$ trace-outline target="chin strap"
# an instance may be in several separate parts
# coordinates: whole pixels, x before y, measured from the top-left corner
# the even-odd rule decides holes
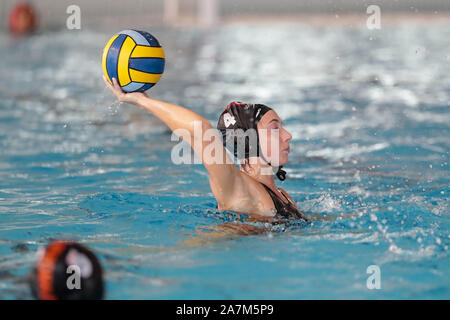
[[[281,181],[284,181],[286,178],[286,171],[282,170],[282,166],[281,165],[278,169],[277,173],[276,174],[277,178]]]
[[[284,181],[286,178],[286,174],[287,174],[285,170],[282,170],[282,167],[284,166],[279,166],[277,171],[276,174],[277,178],[281,181]],[[260,149],[260,146],[258,146],[259,150],[260,150],[259,155],[268,165],[272,167],[271,163],[265,159],[265,158],[262,153]]]
[[[277,178],[281,181],[284,181],[286,178],[286,174],[287,174],[285,170],[282,170],[282,167],[284,166],[279,166],[277,171],[276,174]],[[266,161],[268,165],[272,166],[271,163]],[[264,157],[263,158],[265,161]]]

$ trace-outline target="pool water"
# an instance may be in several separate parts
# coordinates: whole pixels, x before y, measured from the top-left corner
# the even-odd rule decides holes
[[[234,220],[232,215],[215,211],[216,202],[210,190],[206,170],[200,165],[176,165],[171,162],[170,151],[179,142],[170,140],[171,133],[160,121],[135,106],[117,103],[101,79],[101,55],[104,44],[117,30],[50,31],[19,40],[0,34],[0,230],[0,299],[31,299],[25,278],[34,262],[36,250],[53,238],[74,239],[90,247],[97,254],[105,270],[107,299],[450,299],[449,215],[450,83],[450,25],[394,25],[375,31],[357,27],[325,27],[296,24],[262,25],[231,24],[210,31],[154,28],[148,30],[160,40],[166,52],[166,71],[160,82],[148,92],[152,97],[182,105],[207,117],[214,125],[224,106],[234,100],[264,103],[275,108],[293,137],[287,170],[289,178],[280,185],[290,193],[301,210],[326,219],[261,234],[187,244],[189,238],[203,239],[199,228]],[[381,289],[367,289],[368,266],[379,266]]]

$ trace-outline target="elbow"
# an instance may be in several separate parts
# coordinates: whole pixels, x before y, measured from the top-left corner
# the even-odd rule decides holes
[[[213,128],[210,122],[206,119],[202,117],[201,118],[191,121],[190,126],[190,130],[192,135],[195,137],[199,134],[202,135],[209,130]],[[197,137],[200,138],[202,137]]]

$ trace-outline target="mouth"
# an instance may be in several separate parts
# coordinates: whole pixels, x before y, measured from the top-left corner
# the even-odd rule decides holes
[[[290,147],[288,147],[282,150],[282,152],[284,152],[289,153],[290,151]]]

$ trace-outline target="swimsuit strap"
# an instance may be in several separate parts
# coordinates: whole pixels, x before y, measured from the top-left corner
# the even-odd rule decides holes
[[[300,212],[296,206],[285,196],[283,192],[279,191],[288,201],[288,203],[283,202],[277,194],[276,194],[268,187],[265,184],[261,183],[268,192],[273,201],[275,208],[277,212],[277,216],[280,217],[291,219],[302,219],[307,221],[307,219],[302,212]]]

